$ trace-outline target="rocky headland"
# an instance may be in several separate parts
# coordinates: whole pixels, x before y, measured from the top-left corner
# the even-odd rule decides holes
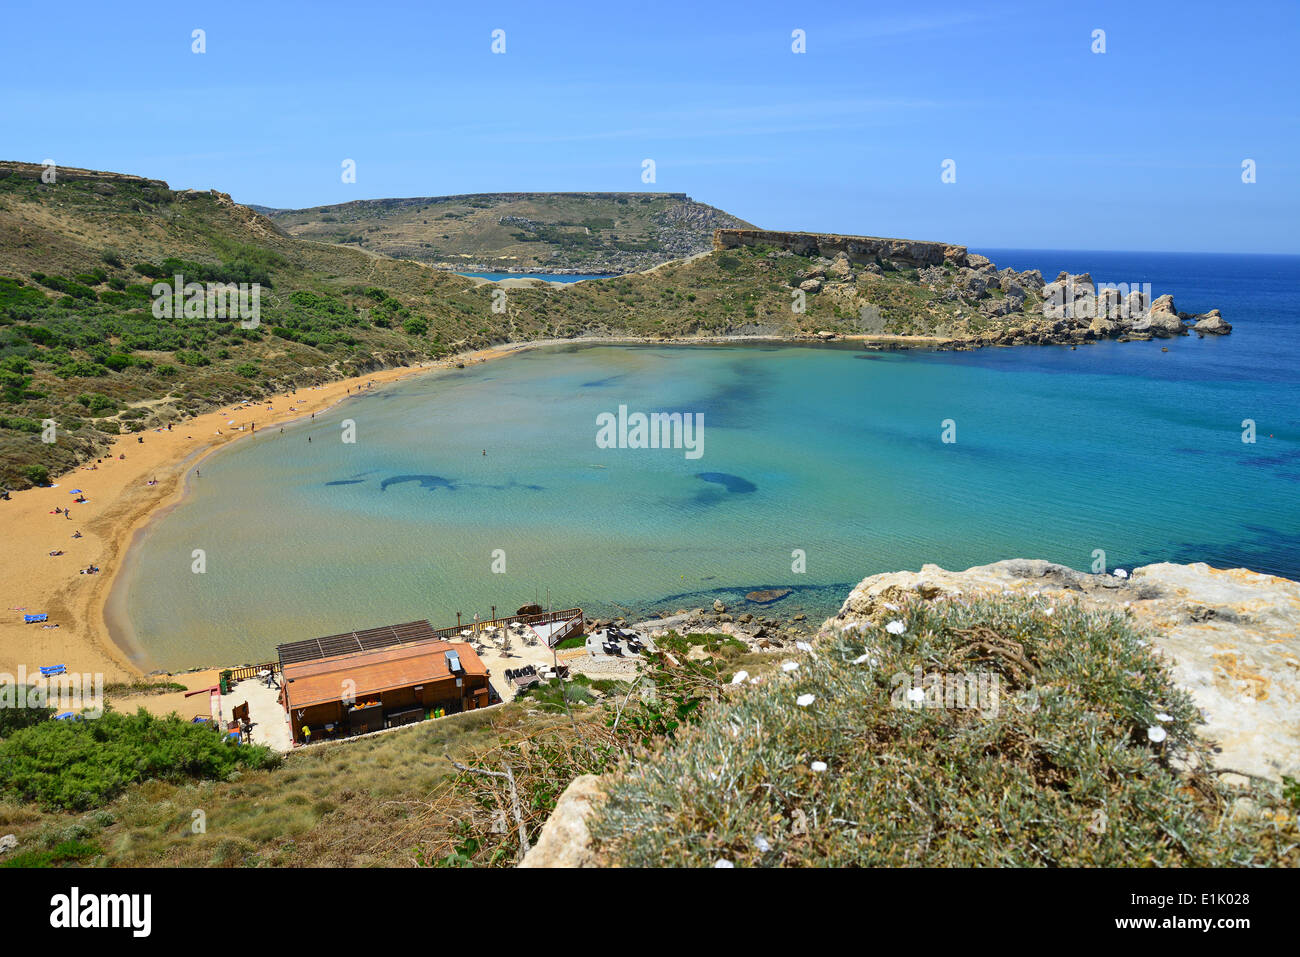
[[[809,260],[807,268],[790,279],[790,289],[833,300],[837,312],[858,315],[857,332],[869,334],[885,331],[886,285],[879,281],[892,274],[905,273],[928,292],[920,307],[932,315],[944,348],[967,349],[1001,345],[1083,344],[1108,339],[1123,341],[1228,334],[1232,328],[1217,308],[1200,315],[1177,311],[1171,294],[1152,299],[1149,285],[1097,284],[1089,273],[1073,275],[1063,271],[1047,282],[1039,270],[998,269],[990,259],[955,244],[874,237],[720,228],[713,234],[715,251],[745,247],[765,251],[773,259],[798,256]]]

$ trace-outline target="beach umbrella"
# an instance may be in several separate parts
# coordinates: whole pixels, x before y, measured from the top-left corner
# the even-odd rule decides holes
[[[80,488],[76,489],[70,490],[69,494],[79,494],[83,492]]]

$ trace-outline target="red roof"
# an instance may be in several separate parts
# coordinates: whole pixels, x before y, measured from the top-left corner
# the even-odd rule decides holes
[[[283,675],[289,709],[300,708],[350,697],[358,699],[385,691],[428,684],[462,676],[487,676],[487,669],[470,644],[440,640],[424,640],[372,651],[352,653],[285,665]],[[452,675],[446,652],[454,652],[461,662],[462,672]]]

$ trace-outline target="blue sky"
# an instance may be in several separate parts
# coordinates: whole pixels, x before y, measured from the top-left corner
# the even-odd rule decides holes
[[[516,190],[655,190],[684,192],[765,227],[935,239],[988,247],[1300,253],[1300,56],[1300,3],[955,3],[949,4],[605,3],[138,3],[124,6],[71,0],[60,5],[11,4],[0,41],[0,158],[107,169],[163,178],[176,188],[218,188],[242,202],[294,208],[366,198]],[[356,160],[357,183],[341,183],[342,160]],[[491,32],[506,30],[506,54],[491,53]],[[195,28],[206,30],[206,54],[190,52]],[[807,53],[790,52],[794,29],[806,31]],[[1241,163],[1257,163],[1257,183],[1242,184]],[[656,161],[656,184],[641,182],[645,158]],[[945,159],[956,162],[956,183],[940,182]],[[1096,29],[1105,30],[1106,53],[1091,52]]]

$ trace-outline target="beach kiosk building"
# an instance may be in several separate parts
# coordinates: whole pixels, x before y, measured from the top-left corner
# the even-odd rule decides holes
[[[419,721],[440,714],[451,714],[487,706],[491,695],[488,670],[469,643],[447,641],[436,633],[427,620],[278,645],[282,698],[288,714],[293,742],[301,743],[348,736]]]

